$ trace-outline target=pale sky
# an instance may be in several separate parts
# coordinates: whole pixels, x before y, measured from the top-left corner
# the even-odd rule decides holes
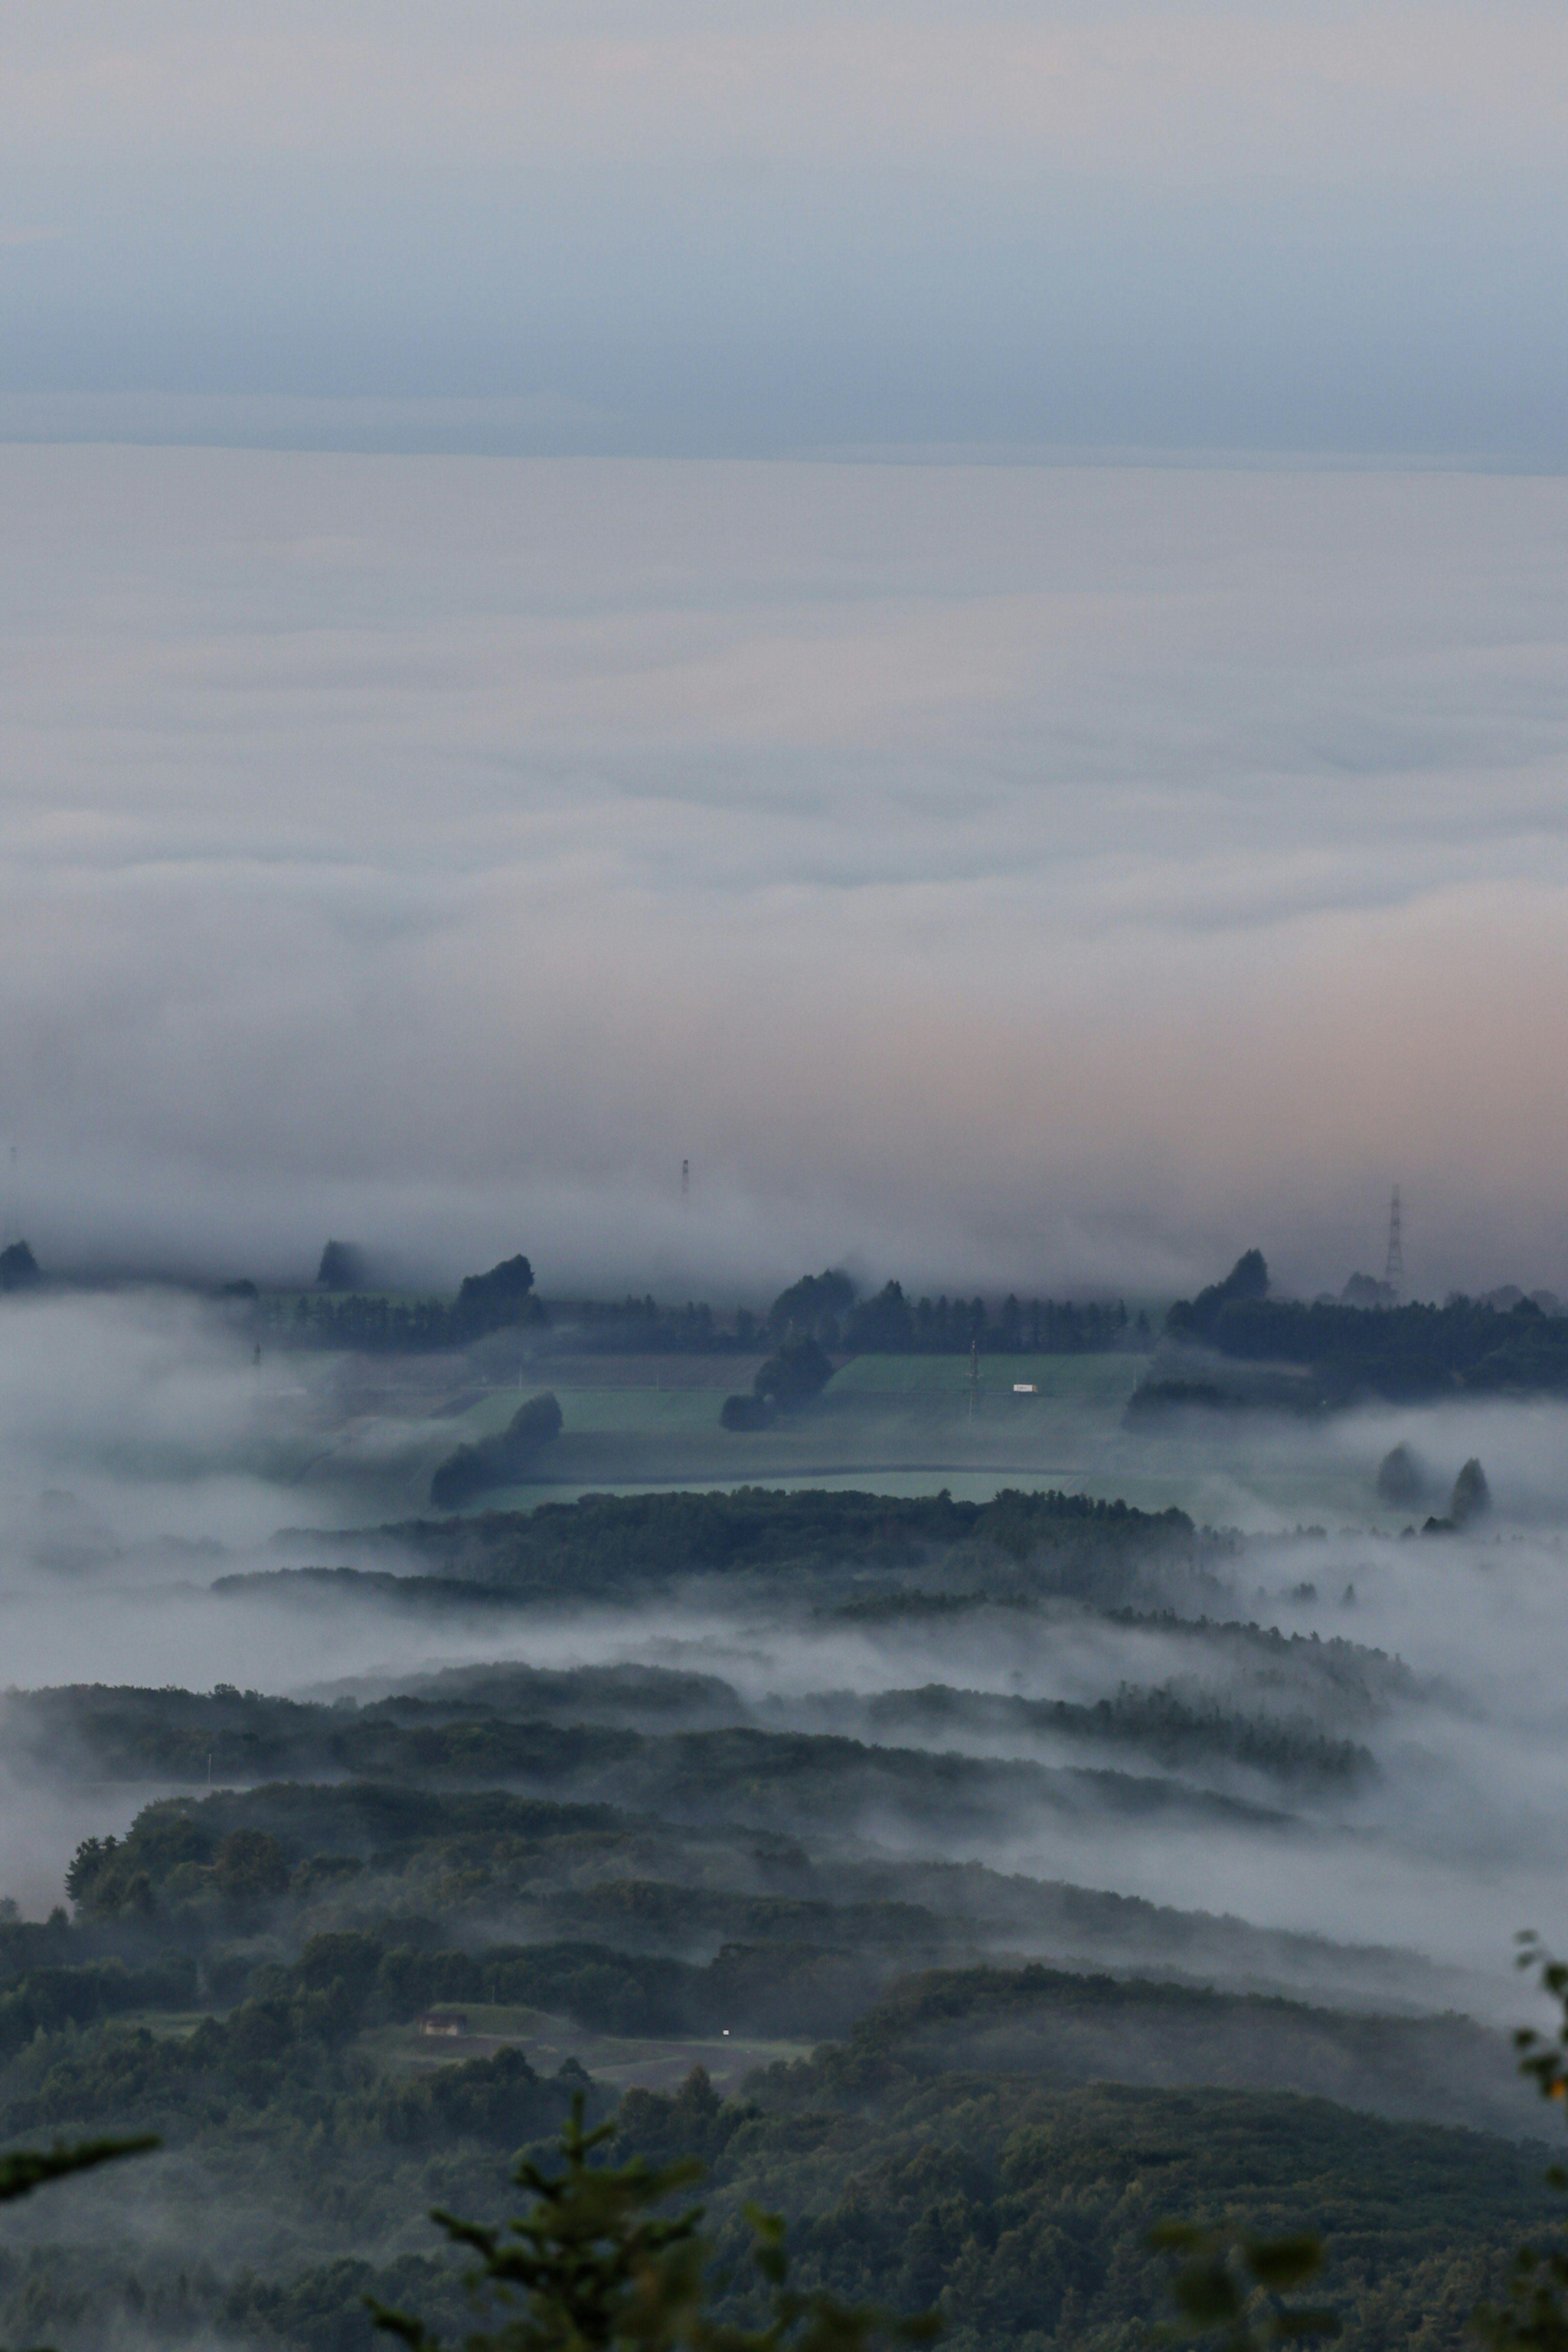
[[[329,9],[294,0],[62,0],[7,15],[0,79],[0,434],[705,456],[871,448],[1089,448],[1379,454],[1557,467],[1566,457],[1563,285],[1568,257],[1568,19],[1560,5],[1358,0],[1180,5],[1180,0],[915,0],[896,9],[808,0],[335,0]]]

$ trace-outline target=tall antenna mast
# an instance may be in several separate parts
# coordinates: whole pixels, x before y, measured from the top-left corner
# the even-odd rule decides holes
[[[1384,1283],[1393,1293],[1395,1303],[1402,1297],[1405,1279],[1402,1251],[1401,1224],[1401,1207],[1399,1185],[1393,1186],[1389,1220],[1389,1233]]]
[[[689,1160],[683,1158],[681,1164],[680,1192],[683,1204],[689,1199]]]

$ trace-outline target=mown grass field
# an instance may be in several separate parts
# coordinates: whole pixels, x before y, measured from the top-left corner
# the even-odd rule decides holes
[[[1023,1412],[1048,1398],[1123,1404],[1149,1360],[1141,1354],[1112,1352],[1054,1356],[1030,1355],[982,1355],[978,1361],[977,1396],[981,1402],[993,1406],[1005,1399],[1010,1408]],[[834,1375],[827,1394],[834,1399],[862,1396],[882,1398],[918,1394],[959,1395],[966,1405],[972,1383],[967,1356],[867,1355],[853,1358]],[[1013,1397],[1015,1382],[1034,1383],[1039,1389],[1039,1399]]]
[[[504,1387],[362,1395],[357,1412],[330,1437],[311,1437],[310,1487],[342,1486],[346,1518],[413,1517],[427,1510],[430,1473],[453,1448],[503,1428],[525,1397],[549,1387],[559,1399],[565,1425],[530,1481],[486,1494],[472,1509],[523,1509],[595,1491],[627,1493],[680,1486],[866,1487],[897,1496],[949,1490],[964,1500],[986,1500],[1003,1486],[1066,1488],[1159,1509],[1173,1502],[1207,1525],[1257,1528],[1316,1521],[1334,1527],[1375,1517],[1375,1464],[1391,1439],[1372,1423],[1356,1445],[1309,1426],[1192,1418],[1179,1426],[1126,1429],[1123,1407],[1149,1359],[1119,1353],[982,1358],[973,1390],[967,1357],[859,1356],[842,1366],[816,1402],[760,1432],[728,1433],[719,1420],[725,1395],[747,1388],[760,1358],[728,1354],[668,1360],[538,1357]],[[327,1386],[332,1369],[327,1359],[310,1359],[312,1385]],[[1014,1381],[1033,1383],[1039,1393],[1016,1395]]]
[[[1118,1357],[990,1358],[972,1389],[967,1358],[858,1357],[841,1368],[816,1402],[760,1432],[731,1433],[719,1418],[725,1394],[748,1386],[753,1362],[731,1357],[711,1359],[711,1387],[570,1383],[538,1367],[537,1385],[549,1381],[562,1406],[564,1426],[535,1481],[487,1496],[489,1507],[524,1507],[542,1498],[568,1499],[582,1492],[674,1485],[870,1486],[889,1493],[952,1492],[984,1500],[1001,1485],[1079,1486],[1095,1480],[1120,1438],[1122,1409],[1144,1359]],[[502,1426],[520,1402],[516,1390],[485,1398],[440,1425],[454,1444]],[[1035,1381],[1038,1394],[1016,1395],[1015,1380]]]
[[[362,2043],[384,2063],[424,2070],[490,2054],[503,2046],[517,2047],[541,2074],[553,2074],[566,2058],[574,2058],[597,2078],[623,2088],[633,2085],[667,2090],[677,2089],[694,2065],[702,2064],[721,2094],[734,2094],[744,2076],[757,2067],[808,2057],[810,2044],[740,2035],[627,2038],[592,2032],[564,2018],[531,2009],[469,2003],[455,2005],[466,2021],[466,2033],[452,2039],[421,2035],[414,2023],[381,2029],[361,2036]]]

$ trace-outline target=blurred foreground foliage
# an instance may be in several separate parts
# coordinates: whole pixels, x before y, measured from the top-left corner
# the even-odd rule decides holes
[[[1531,2237],[1518,2248],[1510,2268],[1506,2298],[1500,2305],[1483,2304],[1475,2315],[1478,2331],[1491,2352],[1568,2352],[1568,2215],[1559,2214],[1555,2229],[1545,2238]],[[1519,1937],[1518,1966],[1534,1972],[1541,1990],[1558,2006],[1557,2031],[1550,2036],[1527,2027],[1515,2033],[1521,2072],[1534,2082],[1542,2097],[1557,2104],[1568,2099],[1568,1965],[1553,1957],[1532,1930]],[[1556,2161],[1546,2170],[1546,2187],[1560,2196],[1568,2192],[1568,2168]]]
[[[1338,2336],[1343,2329],[1338,2311],[1282,2305],[1279,2293],[1317,2278],[1329,2264],[1325,2237],[1310,2230],[1268,2241],[1233,2224],[1217,2230],[1167,2219],[1148,2233],[1151,2249],[1186,2257],[1170,2284],[1181,2321],[1163,2331],[1170,2340],[1217,2337],[1229,2352],[1254,2352],[1276,2342]],[[1469,2330],[1489,2352],[1568,2352],[1568,2214],[1557,2203],[1547,2236],[1531,2235],[1517,2246],[1506,2269],[1502,2301],[1482,2300],[1468,2315]],[[1568,2103],[1568,1964],[1554,1958],[1532,1929],[1519,1936],[1518,1967],[1535,1973],[1541,1991],[1558,2007],[1555,2032],[1523,2027],[1514,2035],[1520,2070],[1549,2102]],[[1542,2188],[1556,2200],[1568,2194],[1568,2166],[1553,2160],[1542,2174]]]
[[[502,2228],[476,2223],[439,2211],[432,2216],[454,2243],[479,2256],[470,2285],[485,2290],[502,2307],[497,2325],[467,2336],[468,2352],[663,2352],[679,2345],[695,2352],[866,2352],[874,2342],[921,2344],[937,2333],[934,2316],[896,2319],[869,2306],[850,2307],[822,2290],[804,2294],[790,2288],[783,2222],[752,2205],[743,2218],[752,2233],[752,2258],[771,2307],[758,2326],[716,2320],[711,2314],[708,2273],[711,2252],[701,2237],[702,2208],[669,2216],[658,2210],[677,2191],[702,2178],[704,2166],[692,2158],[655,2167],[639,2155],[618,2168],[591,2160],[616,2131],[613,2122],[586,2132],[580,2095],[561,2137],[562,2167],[547,2171],[523,2156],[512,2177],[533,2199],[522,2215]],[[417,2352],[439,2352],[439,2341],[418,2317],[372,2303],[375,2323]]]
[[[154,2136],[100,2139],[68,2145],[62,2142],[47,2150],[21,2150],[0,2157],[0,2205],[16,2202],[45,2185],[87,2172],[127,2157],[152,2151],[161,2144]]]

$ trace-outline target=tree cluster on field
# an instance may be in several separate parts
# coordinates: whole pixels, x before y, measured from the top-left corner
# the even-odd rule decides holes
[[[1323,1299],[1312,1302],[1270,1297],[1268,1266],[1260,1250],[1245,1253],[1224,1280],[1168,1309],[1163,1336],[1177,1349],[1203,1349],[1207,1369],[1189,1375],[1158,1361],[1132,1406],[1263,1403],[1312,1411],[1368,1397],[1411,1402],[1452,1395],[1568,1394],[1568,1316],[1547,1314],[1528,1297],[1503,1309],[1491,1301],[1454,1295],[1444,1303],[1358,1306]],[[1241,1368],[1298,1367],[1295,1379],[1245,1377]]]
[[[733,1394],[726,1399],[721,1412],[721,1425],[733,1432],[766,1427],[779,1414],[795,1412],[820,1396],[834,1370],[831,1360],[821,1343],[808,1332],[791,1331],[755,1372],[751,1394]]]
[[[26,1240],[17,1240],[0,1250],[0,1294],[25,1291],[37,1287],[42,1280],[41,1271],[33,1252]]]
[[[443,1510],[459,1510],[486,1492],[521,1483],[532,1474],[544,1452],[560,1433],[563,1419],[557,1398],[546,1391],[521,1404],[503,1430],[457,1448],[438,1465],[430,1480],[431,1507]]]

